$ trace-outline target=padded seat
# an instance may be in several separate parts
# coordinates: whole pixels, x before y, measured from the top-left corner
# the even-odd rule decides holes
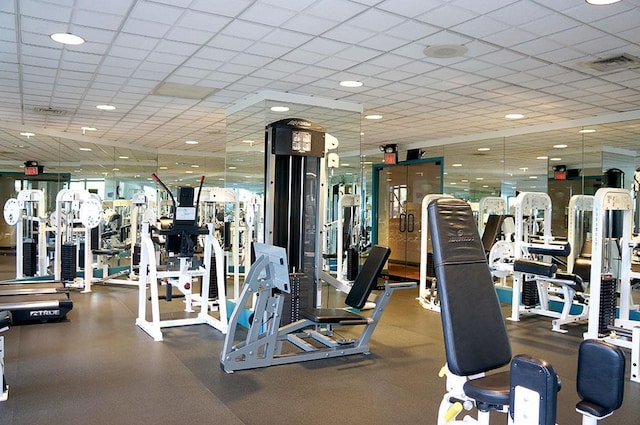
[[[377,280],[391,252],[390,248],[376,245],[372,249],[345,300],[345,304],[355,309],[360,310],[364,307],[372,291],[377,288]],[[316,323],[329,323],[351,325],[364,324],[368,324],[368,318],[341,308],[337,309],[321,308],[303,308],[299,310],[301,316]]]
[[[342,309],[320,308],[318,309],[300,309],[300,316],[316,323],[338,323],[347,325],[366,324],[368,319],[365,317],[347,310]]]
[[[565,273],[559,272],[555,274],[555,278],[564,282],[560,283],[566,285],[573,289],[577,292],[584,292],[585,290],[583,280],[579,275],[575,274]]]
[[[510,400],[510,374],[507,370],[503,372],[494,373],[481,378],[470,380],[465,383],[463,388],[466,395],[476,400],[480,410],[491,410],[498,409],[502,406],[508,405]]]

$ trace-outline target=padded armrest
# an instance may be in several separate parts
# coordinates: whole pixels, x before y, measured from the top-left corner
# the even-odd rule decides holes
[[[515,272],[520,272],[533,274],[543,276],[549,277],[553,277],[557,270],[557,265],[540,261],[518,259],[514,261],[513,268]]]
[[[562,281],[558,283],[569,286],[578,292],[584,292],[585,288],[584,289],[583,279],[579,275],[561,272],[557,272],[554,277],[557,280]]]
[[[580,344],[578,356],[577,391],[582,400],[576,405],[576,409],[597,417],[603,417],[622,406],[624,390],[625,356],[621,349],[609,343],[599,340],[585,340]]]

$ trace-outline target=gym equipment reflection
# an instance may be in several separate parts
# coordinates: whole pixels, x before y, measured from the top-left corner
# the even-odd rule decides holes
[[[389,246],[392,252],[389,262],[389,275],[397,278],[417,280],[419,276],[419,272],[421,245],[421,201],[425,195],[442,193],[442,158],[432,158],[396,164],[379,164],[373,166],[373,221],[372,237],[373,243]]]

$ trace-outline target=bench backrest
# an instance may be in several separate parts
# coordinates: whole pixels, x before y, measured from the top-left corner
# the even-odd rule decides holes
[[[457,375],[468,376],[498,368],[509,363],[511,359],[511,349],[501,309],[484,251],[471,208],[466,202],[458,199],[443,198],[434,201],[428,205],[429,228],[432,236],[435,272],[441,304],[441,318],[444,336],[445,350],[449,370]]]
[[[371,250],[360,271],[357,276],[351,289],[345,300],[345,304],[357,309],[362,309],[365,305],[370,294],[377,285],[377,280],[391,252],[390,248],[376,245]]]

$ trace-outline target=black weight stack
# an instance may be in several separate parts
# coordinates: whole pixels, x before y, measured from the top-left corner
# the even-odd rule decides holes
[[[523,284],[522,293],[522,302],[525,307],[532,307],[536,306],[539,302],[539,297],[537,289],[537,285],[535,280],[525,280]]]
[[[598,333],[602,335],[608,334],[608,328],[614,324],[616,309],[616,287],[617,281],[611,276],[605,276],[601,279],[599,320],[598,325]]]
[[[216,257],[212,255],[211,259],[210,278],[209,294],[208,295],[210,300],[217,300],[219,297],[217,271],[218,266],[216,262]],[[227,272],[226,274],[227,266],[227,262],[225,257],[224,261],[223,272],[224,287],[226,291],[227,277]],[[227,293],[225,292],[223,296]]]
[[[64,243],[61,248],[61,281],[66,282],[72,281],[77,277],[76,260],[77,255],[76,250],[77,248],[75,244],[69,243]]]
[[[25,239],[23,242],[23,276],[35,276],[37,268],[37,244],[35,240],[31,239]]]
[[[347,281],[353,281],[355,280],[359,270],[359,258],[358,253],[356,249],[352,247],[347,250]]]

